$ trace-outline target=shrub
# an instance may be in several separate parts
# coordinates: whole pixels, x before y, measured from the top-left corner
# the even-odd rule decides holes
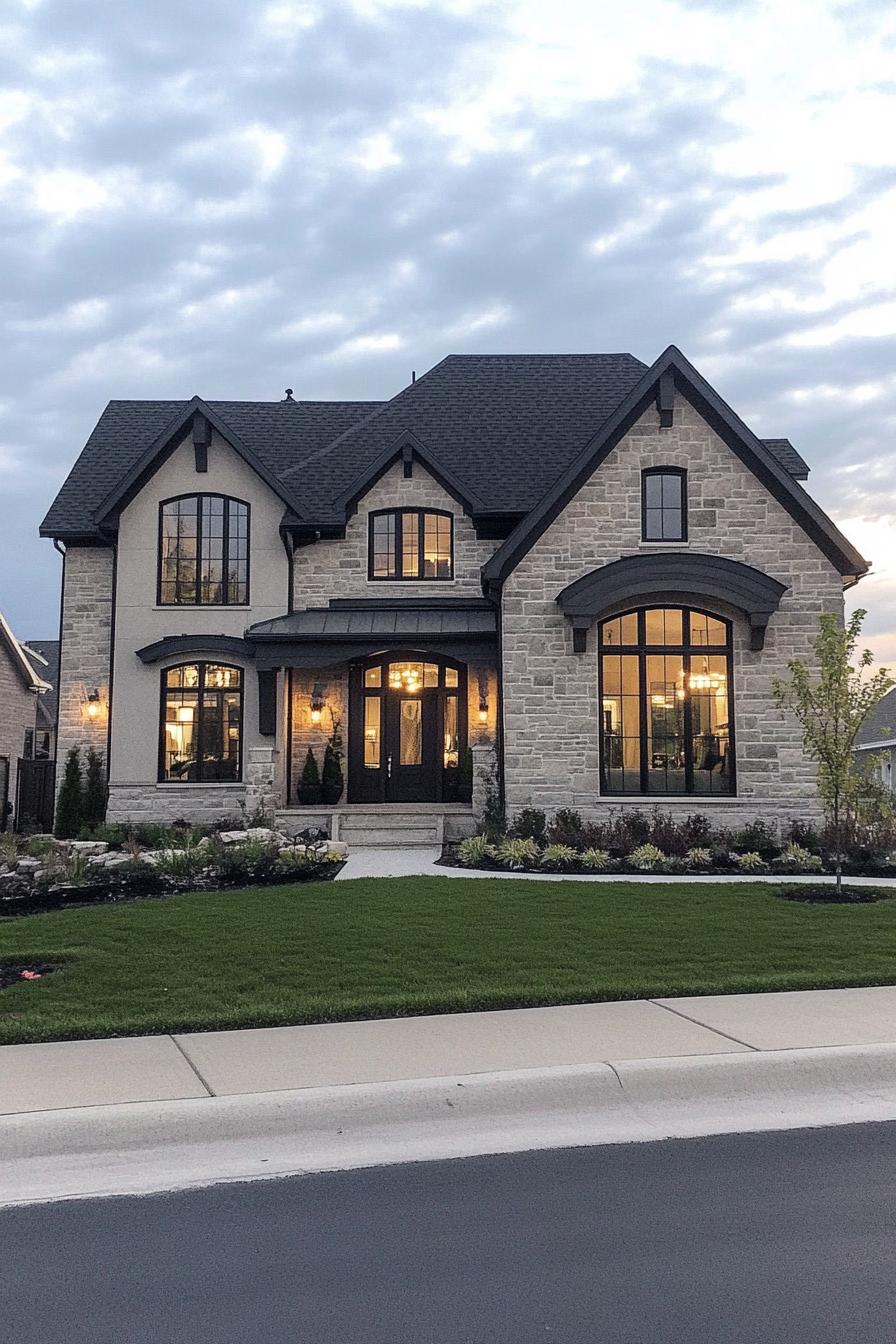
[[[546,817],[543,811],[533,808],[524,808],[515,817],[507,833],[512,837],[524,839],[531,839],[538,843],[544,840],[546,825]]]
[[[594,871],[604,871],[608,869],[611,863],[611,856],[606,850],[592,846],[585,850],[581,856],[581,861],[584,866]]]
[[[497,849],[497,857],[502,866],[512,870],[518,870],[537,867],[540,859],[540,849],[533,839],[506,837],[499,845]]]
[[[312,750],[309,746],[302,772],[298,793],[300,803],[307,805],[313,805],[321,802],[321,784],[319,770]]]
[[[343,774],[339,758],[332,744],[328,742],[325,750],[321,780],[321,790],[323,803],[332,804],[338,803],[343,791]]]
[[[686,867],[692,870],[706,869],[712,866],[713,858],[712,852],[709,848],[701,846],[695,846],[688,850],[685,859]]]
[[[629,863],[639,871],[646,872],[662,871],[666,864],[666,856],[658,847],[650,843],[644,843],[634,849],[628,857]]]
[[[712,839],[712,826],[708,817],[703,814],[688,814],[682,824],[682,828],[688,849],[693,848],[708,847]]]
[[[684,856],[689,846],[689,841],[685,831],[684,822],[678,823],[671,814],[663,813],[656,808],[651,816],[650,842],[668,855]]]
[[[83,825],[92,831],[104,821],[107,804],[107,789],[102,755],[91,746],[86,752],[86,769],[83,802]]]
[[[791,819],[786,834],[786,840],[813,853],[820,853],[822,849],[822,838],[817,827],[813,823],[797,819]]]
[[[774,857],[782,850],[778,835],[773,826],[758,818],[736,833],[732,847],[738,853],[757,852],[765,862]]]
[[[540,863],[542,867],[550,871],[566,871],[576,863],[579,857],[578,851],[570,846],[559,843],[548,844],[541,856]]]
[[[210,866],[215,876],[221,881],[230,883],[265,879],[277,871],[279,852],[276,843],[259,840],[251,840],[241,844],[211,846],[204,852],[210,855]]]
[[[791,841],[786,845],[784,850],[773,864],[775,871],[780,871],[809,874],[823,871],[823,862],[820,856]]]
[[[564,845],[580,851],[585,848],[585,836],[584,827],[581,815],[577,811],[570,809],[558,809],[545,833],[549,845]]]
[[[589,836],[590,843],[608,848],[616,857],[624,857],[637,847],[650,841],[651,826],[649,818],[639,810],[628,812],[621,811],[611,815],[611,819],[601,828],[593,827]]]
[[[476,835],[464,839],[458,846],[458,858],[463,867],[478,867],[495,860],[495,850],[485,835]]]
[[[63,779],[58,795],[55,824],[55,835],[61,839],[74,839],[79,833],[83,824],[83,797],[80,749],[77,745],[70,747],[66,755]]]
[[[491,842],[498,842],[506,833],[506,817],[504,803],[494,770],[489,768],[480,768],[479,775],[485,787],[482,821],[484,834]]]
[[[755,872],[762,872],[766,871],[767,866],[763,859],[761,854],[755,851],[747,851],[742,853],[734,852],[731,856],[737,867],[742,871],[750,873]]]
[[[189,843],[183,848],[169,847],[161,851],[155,866],[158,873],[175,881],[191,881],[198,877],[209,864],[209,856],[207,848],[200,848],[194,843]]]
[[[18,842],[14,834],[8,833],[0,833],[0,862],[12,863],[15,862],[18,856]]]

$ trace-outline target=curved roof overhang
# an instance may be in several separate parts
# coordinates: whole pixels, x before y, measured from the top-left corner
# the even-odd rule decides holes
[[[719,556],[687,552],[657,552],[652,554],[626,557],[587,574],[562,590],[556,600],[573,627],[575,651],[584,651],[584,633],[597,620],[611,615],[625,607],[642,606],[649,603],[705,606],[714,602],[747,618],[751,631],[751,650],[762,650],[768,622],[788,587],[754,567]]]
[[[253,660],[255,656],[255,647],[246,640],[233,636],[200,634],[169,636],[158,640],[137,650],[136,655],[143,663],[152,664],[171,656],[195,654],[213,654],[220,657],[237,657],[248,660]]]

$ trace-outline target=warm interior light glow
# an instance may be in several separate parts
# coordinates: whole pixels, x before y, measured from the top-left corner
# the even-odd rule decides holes
[[[177,708],[177,721],[183,723],[189,723],[193,722],[194,716],[194,711],[192,706],[184,705]]]

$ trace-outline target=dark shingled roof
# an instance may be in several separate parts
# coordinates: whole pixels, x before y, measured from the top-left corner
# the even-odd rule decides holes
[[[628,353],[555,355],[451,355],[388,402],[208,402],[209,407],[259,461],[301,500],[305,522],[338,525],[345,521],[344,503],[404,434],[411,434],[437,470],[482,512],[521,514],[530,511],[644,374],[647,366]],[[95,512],[153,443],[186,410],[187,401],[110,401],[40,528],[43,535],[76,538],[97,534]],[[807,468],[787,439],[764,441],[788,472],[803,478]]]
[[[94,512],[154,441],[186,409],[187,401],[110,401],[40,527],[43,536],[90,535],[96,532]],[[377,402],[248,402],[212,401],[207,403],[276,476],[281,476],[342,434],[346,429],[382,404]]]
[[[893,688],[881,701],[863,723],[857,735],[855,745],[860,746],[864,743],[891,741],[896,748],[896,688]]]
[[[810,469],[808,465],[787,438],[771,438],[762,440],[765,447],[769,449],[787,471],[797,480],[804,480],[808,478]]]

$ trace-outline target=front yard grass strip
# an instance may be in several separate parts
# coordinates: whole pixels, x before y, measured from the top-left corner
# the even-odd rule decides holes
[[[862,905],[807,904],[779,899],[781,879],[764,884],[635,884],[408,877],[181,895],[162,900],[74,909],[13,919],[0,924],[0,960],[53,964],[60,969],[40,981],[11,986],[0,993],[0,1041],[6,1043],[274,1025],[675,995],[896,984],[896,900]]]

